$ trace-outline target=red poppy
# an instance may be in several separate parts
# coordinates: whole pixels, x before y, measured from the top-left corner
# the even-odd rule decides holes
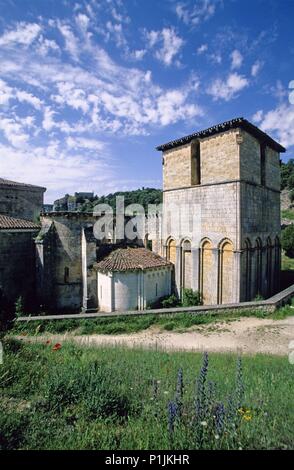
[[[48,339],[45,344],[48,345],[51,343],[50,339],[49,341]]]
[[[52,351],[56,351],[60,349],[62,348],[60,347],[62,347],[60,343],[56,343],[52,349]]]

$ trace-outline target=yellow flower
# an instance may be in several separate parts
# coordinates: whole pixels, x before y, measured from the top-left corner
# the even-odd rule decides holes
[[[252,419],[252,415],[248,413],[247,413],[243,415],[243,419],[246,421],[251,421]]]

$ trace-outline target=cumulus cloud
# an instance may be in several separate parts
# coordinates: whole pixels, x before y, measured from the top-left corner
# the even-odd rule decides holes
[[[224,99],[222,100],[228,101],[235,97],[240,91],[249,85],[249,82],[247,78],[237,73],[230,73],[226,80],[217,79],[214,81],[212,83],[207,90],[207,93],[213,97],[213,100],[219,100]]]
[[[41,27],[36,23],[32,23],[18,22],[15,28],[4,32],[4,33],[0,38],[0,46],[12,46],[18,44],[28,46],[35,40],[41,31]]]
[[[261,114],[260,126],[262,130],[266,132],[271,133],[276,136],[277,140],[286,147],[294,146],[294,106],[292,105],[283,103],[274,109],[271,110],[266,113]]]
[[[29,135],[26,133],[24,131],[23,125],[14,118],[7,118],[0,115],[0,129],[3,133],[6,139],[12,146],[17,148],[25,146],[29,139]]]
[[[177,34],[173,28],[164,28],[160,31],[146,31],[145,33],[147,41],[147,47],[151,48],[151,49],[155,48],[154,54],[157,59],[162,62],[167,66],[169,66],[172,64],[175,57],[180,51],[184,44],[184,40],[180,37]]]
[[[232,70],[237,69],[241,67],[243,61],[243,57],[241,53],[236,48],[231,54],[231,68]]]

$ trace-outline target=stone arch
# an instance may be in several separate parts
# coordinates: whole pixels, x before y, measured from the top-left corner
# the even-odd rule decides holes
[[[274,241],[273,252],[274,256],[273,257],[273,276],[272,289],[273,293],[275,293],[279,291],[280,285],[280,279],[281,259],[281,244],[279,236],[276,236]]]
[[[202,299],[204,304],[213,304],[213,290],[211,284],[211,280],[214,278],[213,273],[213,247],[212,243],[210,239],[207,238],[201,241],[200,248],[200,252],[201,256],[200,263],[200,288]]]
[[[272,253],[273,249],[272,242],[270,237],[267,237],[266,244],[266,295],[268,298],[271,294],[272,290]]]
[[[261,295],[262,293],[262,247],[263,247],[261,239],[258,237],[255,242],[255,280],[256,290],[255,295]]]
[[[167,241],[167,259],[175,265],[176,261],[176,242],[174,238],[170,237]]]
[[[251,300],[251,284],[252,262],[252,246],[250,241],[247,237],[244,242],[244,259],[245,281],[245,301],[247,301]]]
[[[191,243],[190,239],[186,238],[181,242],[181,277],[182,281],[181,284],[182,288],[191,288],[192,286],[192,260]]]
[[[233,243],[228,239],[224,239],[219,245],[219,303],[225,304],[228,303],[232,303],[234,296],[234,291],[233,293],[234,285],[233,279],[234,269],[234,264]]]

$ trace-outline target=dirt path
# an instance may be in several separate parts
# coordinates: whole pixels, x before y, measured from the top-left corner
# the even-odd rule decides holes
[[[98,335],[80,336],[69,333],[61,335],[46,335],[35,337],[19,337],[24,340],[37,341],[43,341],[49,339],[55,342],[61,342],[67,340],[71,340],[81,344],[94,346],[109,345],[120,345],[130,347],[157,348],[167,350],[184,350],[224,352],[243,352],[248,354],[263,353],[278,355],[288,355],[290,341],[294,339],[294,316],[281,320],[276,320],[252,318],[244,318],[228,322],[220,322],[204,325],[200,325],[183,333],[161,331],[157,328],[152,328],[138,333],[117,335]]]

